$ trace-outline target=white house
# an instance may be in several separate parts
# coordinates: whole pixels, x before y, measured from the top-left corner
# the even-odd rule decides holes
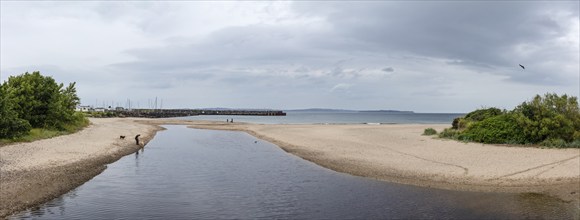
[[[91,109],[91,106],[77,106],[76,109],[76,111],[84,112],[88,112],[91,111],[92,107]]]

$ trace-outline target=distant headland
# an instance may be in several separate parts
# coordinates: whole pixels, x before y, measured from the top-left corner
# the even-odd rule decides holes
[[[412,111],[407,111],[391,110],[363,110],[358,112],[372,112],[389,113],[402,113],[408,114],[412,114],[416,113]]]

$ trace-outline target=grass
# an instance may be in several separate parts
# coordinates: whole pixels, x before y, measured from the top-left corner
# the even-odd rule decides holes
[[[46,139],[66,134],[68,134],[68,132],[64,131],[60,131],[52,130],[41,128],[34,128],[30,130],[29,134],[28,134],[24,136],[12,139],[7,140],[13,142],[30,142],[42,139]]]
[[[79,131],[89,125],[89,120],[83,117],[72,123],[65,125],[63,130],[59,130],[42,128],[32,128],[28,134],[20,137],[9,139],[0,139],[0,146],[9,145],[7,144],[22,142],[31,142],[44,139],[47,139],[63,135],[71,134]]]

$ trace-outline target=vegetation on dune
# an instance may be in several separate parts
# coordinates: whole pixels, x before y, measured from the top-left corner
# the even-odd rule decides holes
[[[17,141],[30,141],[59,135],[74,132],[88,125],[88,120],[83,114],[75,112],[75,107],[79,104],[80,100],[76,93],[75,83],[71,83],[66,88],[62,83],[58,85],[53,78],[48,76],[43,76],[38,72],[29,73],[27,72],[21,75],[9,77],[7,81],[0,85],[0,138],[2,143]]]
[[[426,128],[424,131],[423,135],[429,135],[427,136],[432,135],[438,134],[437,133],[437,131],[435,129],[431,128]]]
[[[556,94],[547,94],[542,97],[537,94],[532,100],[524,102],[511,111],[503,110],[492,108],[480,109],[469,113],[464,117],[456,118],[452,123],[452,127],[445,130],[439,134],[439,137],[475,142],[494,144],[516,144],[537,145],[561,148],[567,147],[580,148],[580,112],[577,97],[569,97],[566,95],[559,96]]]

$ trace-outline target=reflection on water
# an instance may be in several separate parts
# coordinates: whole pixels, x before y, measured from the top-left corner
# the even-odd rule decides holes
[[[76,196],[76,190],[72,190],[66,194],[66,197],[63,196],[56,198],[42,206],[32,208],[29,212],[30,213],[28,217],[34,218],[34,219],[42,217],[46,215],[49,216],[61,216],[65,215],[65,211],[66,207],[64,206],[65,202],[64,203],[65,199],[74,199]]]
[[[383,219],[387,218],[420,219],[516,219],[524,218],[571,219],[577,210],[572,205],[544,195],[461,192],[426,188],[382,182],[348,175],[331,171],[286,153],[274,145],[241,132],[216,131],[189,129],[184,126],[165,126],[169,129],[159,133],[145,148],[110,165],[104,172],[75,190],[38,208],[20,213],[10,218],[59,219],[181,219],[185,218],[204,219],[322,219]]]

